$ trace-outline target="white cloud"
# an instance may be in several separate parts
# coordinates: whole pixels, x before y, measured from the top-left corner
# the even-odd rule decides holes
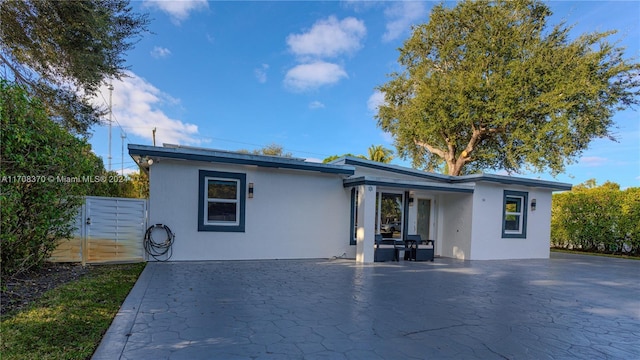
[[[122,174],[121,173],[120,169],[113,168],[113,170],[120,174],[125,176],[134,174],[138,174],[140,171],[138,166],[133,166],[131,167],[123,168]]]
[[[379,91],[377,89],[369,98],[367,102],[367,109],[373,113],[377,113],[378,111],[378,107],[383,104],[385,100],[384,95],[385,94]]]
[[[197,125],[186,123],[180,120],[171,118],[161,110],[161,106],[176,106],[180,101],[164,93],[142,78],[129,71],[121,80],[113,82],[112,105],[114,119],[129,133],[152,141],[152,129],[156,127],[156,144],[168,143],[181,144],[200,144],[201,141],[196,138],[198,131]],[[109,91],[105,85],[99,90],[103,95],[98,94],[93,100],[96,105],[104,107],[109,95]]]
[[[317,101],[314,101],[309,104],[309,108],[312,109],[318,109],[325,108],[325,106],[322,102],[315,100]]]
[[[384,132],[384,131],[380,133],[382,140],[389,144],[393,144],[394,142],[394,138],[392,134],[388,132]]]
[[[342,20],[338,20],[335,16],[331,16],[326,19],[318,20],[309,31],[299,34],[290,34],[287,38],[287,43],[291,51],[298,56],[310,56],[316,58],[321,58],[334,57],[344,53],[351,53],[360,49],[362,40],[366,34],[366,28],[363,21],[357,19],[352,17],[348,17]]]
[[[192,11],[196,11],[209,8],[207,0],[145,0],[143,4],[147,7],[156,8],[168,14],[171,18],[172,22],[176,25],[187,19]]]
[[[156,46],[155,46],[151,52],[151,56],[155,58],[163,58],[169,56],[171,53],[171,51],[167,48]]]
[[[267,64],[262,64],[261,67],[254,69],[254,73],[259,83],[266,83],[267,79],[267,70],[269,69],[269,65]]]
[[[352,9],[353,10],[358,13],[364,12],[376,7],[378,7],[380,3],[375,1],[350,0],[345,0],[347,1],[341,1],[341,4],[346,8]]]
[[[342,67],[336,64],[320,61],[306,64],[300,64],[289,70],[285,76],[284,82],[287,87],[296,91],[304,91],[314,89],[322,86],[337,83],[340,79],[349,77]]]
[[[580,164],[589,167],[597,167],[605,165],[608,161],[608,159],[606,158],[594,156],[588,156],[586,157],[582,157],[580,160]]]
[[[392,41],[398,38],[405,32],[409,31],[412,25],[413,25],[418,21],[425,18],[427,11],[424,2],[414,1],[401,1],[399,2],[395,2],[385,10],[385,16],[388,21],[386,25],[386,31],[383,35],[382,40],[386,42]]]

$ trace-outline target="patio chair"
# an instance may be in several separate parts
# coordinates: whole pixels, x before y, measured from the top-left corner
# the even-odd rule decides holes
[[[375,234],[374,262],[396,261],[398,257],[398,252],[396,248],[395,240],[391,239],[383,239],[382,234]]]
[[[430,239],[426,240],[422,240],[420,234],[415,234],[413,235],[407,235],[406,243],[409,250],[405,252],[405,260],[422,261],[434,261],[435,241]]]

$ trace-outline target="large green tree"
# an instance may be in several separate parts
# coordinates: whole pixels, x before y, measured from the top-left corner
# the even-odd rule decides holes
[[[91,125],[99,122],[104,110],[93,106],[89,101],[106,79],[121,78],[126,67],[124,56],[127,50],[131,49],[139,35],[147,31],[148,18],[146,14],[139,14],[132,11],[128,0],[94,0],[72,1],[46,0],[0,0],[0,72],[5,79],[13,81],[25,87],[31,95],[40,98],[50,117],[60,123],[68,130],[85,136]]]
[[[389,81],[378,87],[386,99],[376,115],[379,127],[393,135],[400,157],[411,157],[414,166],[431,170],[440,169],[456,175],[490,169],[503,169],[509,172],[520,172],[524,169],[560,173],[585,150],[594,138],[612,138],[613,113],[638,103],[640,80],[640,64],[624,57],[624,50],[607,40],[615,31],[586,33],[572,40],[569,34],[571,28],[563,23],[550,27],[546,24],[551,10],[542,2],[530,0],[507,1],[462,1],[450,9],[443,4],[434,6],[428,22],[415,27],[412,35],[400,49],[399,63],[404,70],[389,75]]]

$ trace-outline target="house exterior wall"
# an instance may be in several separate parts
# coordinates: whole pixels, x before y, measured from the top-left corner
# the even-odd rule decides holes
[[[505,259],[549,258],[551,206],[552,192],[544,189],[504,185],[504,186],[480,182],[475,184],[473,207],[473,216],[471,240],[471,260]],[[505,190],[524,192],[528,194],[528,200],[525,206],[527,213],[526,238],[503,238],[502,233],[503,213],[504,209],[503,198]],[[536,198],[536,211],[531,211],[531,201]]]
[[[255,259],[320,258],[327,258],[344,255],[355,258],[355,247],[349,245],[350,229],[350,191],[343,188],[341,176],[308,171],[273,169],[252,166],[216,164],[162,159],[150,166],[150,193],[149,214],[150,224],[162,223],[169,226],[175,234],[172,260],[222,260]],[[246,199],[245,232],[228,232],[198,231],[199,170],[217,171],[246,174],[246,184],[254,183],[254,197]]]
[[[439,206],[438,227],[440,230],[436,239],[436,254],[441,256],[454,258],[463,260],[467,259],[471,259],[472,253],[471,241],[472,227],[473,203],[473,196],[470,194],[444,194],[439,196],[438,202]]]

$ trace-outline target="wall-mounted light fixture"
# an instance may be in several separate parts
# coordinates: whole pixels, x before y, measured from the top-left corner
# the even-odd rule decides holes
[[[151,166],[154,162],[154,160],[146,156],[144,156],[140,158],[139,157],[138,164],[143,166],[146,165]]]
[[[249,198],[253,198],[254,196],[254,183],[249,183],[248,192],[248,196]]]
[[[414,198],[413,197],[409,197],[408,202],[409,200],[409,206],[413,206],[414,202]]]
[[[532,199],[531,202],[531,210],[534,211],[536,210],[537,202],[536,204],[536,199]]]

